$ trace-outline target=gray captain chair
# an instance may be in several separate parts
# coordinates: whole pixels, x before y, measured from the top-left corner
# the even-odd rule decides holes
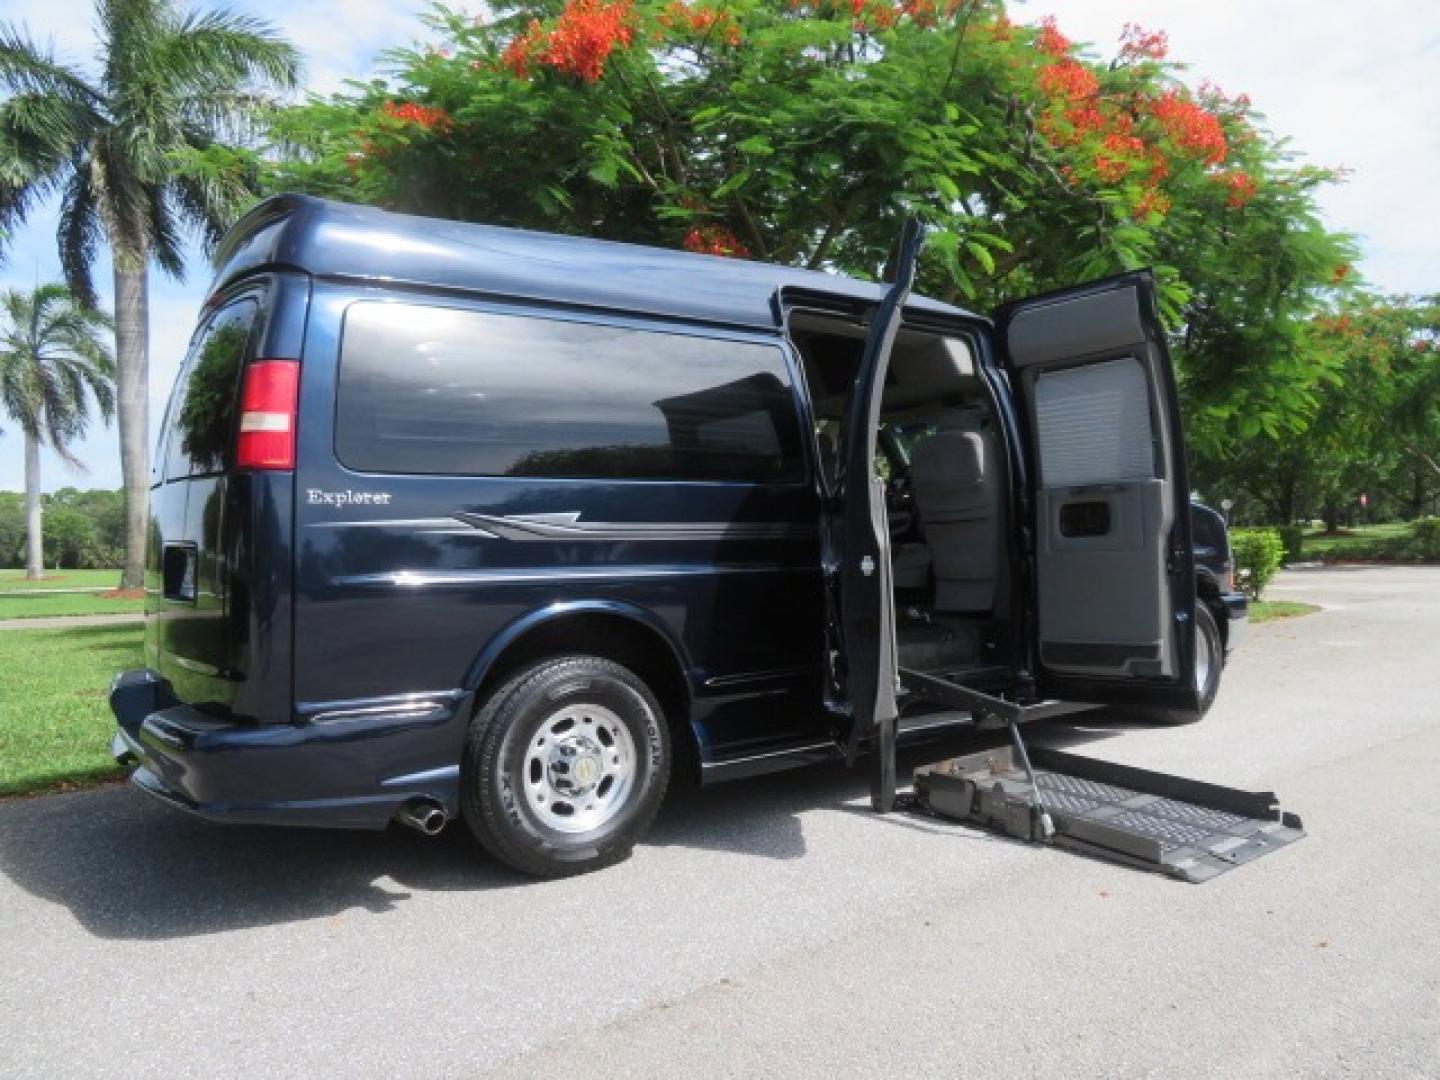
[[[936,586],[935,608],[940,611],[975,613],[991,611],[994,603],[998,553],[1001,472],[993,433],[984,427],[985,413],[979,409],[956,409],[943,414],[936,433],[918,442],[911,451],[910,471],[913,493],[922,531],[929,547]]]

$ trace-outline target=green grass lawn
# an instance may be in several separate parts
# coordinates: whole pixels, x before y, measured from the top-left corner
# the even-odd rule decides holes
[[[14,630],[0,632],[0,796],[60,788],[68,784],[107,778],[121,773],[108,752],[114,725],[106,697],[110,681],[117,671],[142,666],[143,627],[138,624],[49,630]]]
[[[101,614],[117,614],[143,612],[145,599],[124,597],[114,598],[99,594],[68,594],[28,595],[24,592],[8,593],[0,592],[0,620],[23,618]]]
[[[1307,615],[1321,610],[1318,606],[1301,602],[1287,601],[1254,601],[1249,604],[1249,620],[1255,624],[1274,620]]]
[[[1393,522],[1338,530],[1337,534],[1328,534],[1320,529],[1307,530],[1304,534],[1301,559],[1308,560],[1318,559],[1327,552],[1341,552],[1348,547],[1358,547],[1372,541],[1406,537],[1410,535],[1411,524],[1406,522]]]
[[[23,590],[42,589],[92,588],[97,590],[118,588],[120,573],[119,569],[87,570],[46,570],[46,576],[38,580],[26,580],[24,569],[0,569],[0,593]]]

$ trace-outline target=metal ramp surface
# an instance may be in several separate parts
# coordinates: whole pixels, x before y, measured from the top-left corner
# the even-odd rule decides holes
[[[1299,817],[1279,810],[1275,794],[1247,792],[1036,747],[1017,763],[1012,748],[1002,747],[926,766],[916,771],[913,808],[947,818],[978,824],[1020,839],[1043,842],[1139,868],[1155,870],[1194,883],[1203,882],[1304,837]]]

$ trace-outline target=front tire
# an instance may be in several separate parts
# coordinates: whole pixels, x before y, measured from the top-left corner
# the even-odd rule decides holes
[[[1195,610],[1195,660],[1194,667],[1197,691],[1199,696],[1199,712],[1158,708],[1145,710],[1141,714],[1144,719],[1159,724],[1176,725],[1196,722],[1205,716],[1217,696],[1224,664],[1224,646],[1216,620],[1204,601],[1197,600]]]
[[[536,877],[561,877],[600,868],[624,859],[653,822],[667,788],[671,762],[670,740],[663,712],[648,687],[626,667],[592,655],[551,658],[529,667],[502,685],[474,718],[467,736],[461,775],[463,817],[482,847],[511,867]]]

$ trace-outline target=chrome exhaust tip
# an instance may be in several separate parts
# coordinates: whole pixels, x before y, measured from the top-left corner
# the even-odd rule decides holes
[[[417,800],[406,805],[399,810],[396,817],[401,823],[427,836],[434,836],[439,834],[447,823],[448,817],[444,809],[436,802],[429,800]]]

